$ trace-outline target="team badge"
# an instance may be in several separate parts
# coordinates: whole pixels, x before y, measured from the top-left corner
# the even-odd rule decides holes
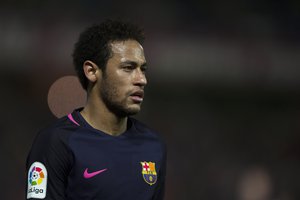
[[[143,161],[145,162],[140,162],[142,166],[142,172],[143,178],[147,184],[152,185],[156,183],[157,179],[157,175],[155,167],[155,163],[153,162],[149,162]]]
[[[46,195],[47,177],[47,172],[46,168],[42,163],[38,162],[34,162],[30,167],[28,173],[28,182],[27,199],[31,198],[44,199]]]

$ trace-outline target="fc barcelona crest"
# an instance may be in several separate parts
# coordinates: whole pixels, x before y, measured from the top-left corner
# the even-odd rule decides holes
[[[153,162],[149,162],[143,161],[145,162],[140,162],[142,166],[142,172],[143,178],[147,184],[152,185],[156,183],[157,179],[157,175],[155,167],[155,163]]]

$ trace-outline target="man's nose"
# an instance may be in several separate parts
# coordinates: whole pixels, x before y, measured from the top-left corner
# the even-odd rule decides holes
[[[147,84],[147,80],[146,78],[145,71],[144,73],[141,69],[137,69],[135,74],[135,78],[134,83],[135,85],[144,86]]]

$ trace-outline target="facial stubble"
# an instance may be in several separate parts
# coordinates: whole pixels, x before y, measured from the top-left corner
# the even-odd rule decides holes
[[[124,97],[119,100],[118,100],[122,94],[122,91],[120,91],[119,86],[112,82],[106,72],[107,71],[104,71],[103,76],[101,82],[100,98],[102,99],[106,107],[113,113],[119,117],[125,117],[137,114],[140,110],[140,106],[139,104],[139,108],[130,108],[128,105],[128,101],[127,101],[130,96],[130,92],[125,92]]]

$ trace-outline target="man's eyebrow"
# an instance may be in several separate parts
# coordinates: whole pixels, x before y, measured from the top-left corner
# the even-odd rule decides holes
[[[126,60],[122,62],[122,64],[126,64],[135,65],[135,66],[139,64],[138,63],[134,61],[128,60]],[[147,65],[146,61],[145,63],[144,61],[141,65],[142,67],[146,67]]]

